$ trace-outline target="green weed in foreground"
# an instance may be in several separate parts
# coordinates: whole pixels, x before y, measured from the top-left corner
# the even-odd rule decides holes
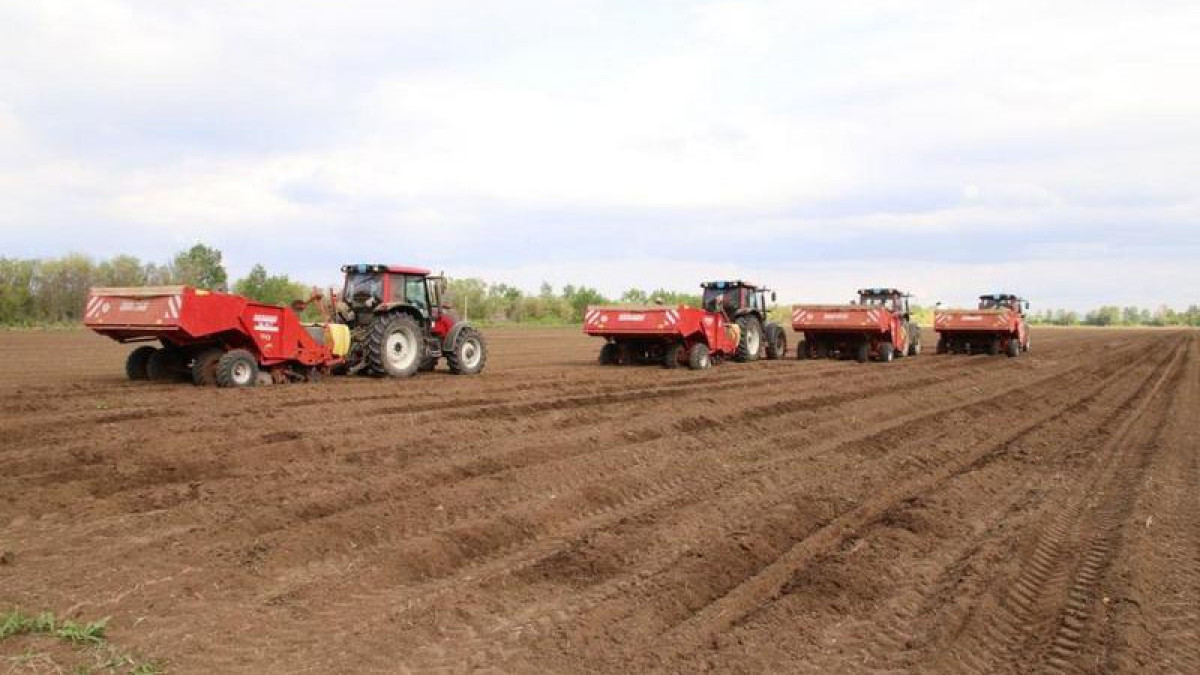
[[[0,615],[0,640],[21,635],[44,635],[60,639],[74,644],[88,646],[98,650],[93,655],[97,657],[97,666],[81,665],[74,670],[80,673],[122,672],[131,675],[157,675],[163,672],[161,664],[155,661],[140,661],[119,652],[106,643],[106,631],[109,617],[90,622],[81,623],[67,619],[59,621],[52,612],[45,612],[35,615],[23,614],[18,607]]]

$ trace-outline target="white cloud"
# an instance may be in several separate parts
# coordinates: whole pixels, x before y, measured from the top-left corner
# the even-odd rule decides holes
[[[95,252],[151,251],[198,239],[223,245],[232,260],[273,256],[278,265],[314,265],[314,242],[329,255],[441,260],[471,270],[532,277],[606,269],[629,276],[676,269],[673,285],[689,287],[724,255],[730,271],[792,255],[799,270],[790,282],[807,289],[814,255],[830,265],[822,277],[855,286],[875,255],[900,277],[911,267],[990,280],[984,268],[955,267],[965,255],[1010,265],[1018,276],[1072,284],[1038,257],[1057,250],[1085,274],[1100,268],[1139,276],[1149,263],[1114,254],[1138,227],[1146,250],[1189,251],[1200,246],[1189,228],[1200,216],[1193,176],[1200,173],[1200,51],[1194,48],[1200,9],[1194,2],[960,2],[565,2],[534,0],[493,5],[461,0],[169,4],[118,0],[9,0],[0,7],[0,241],[16,255],[49,255],[67,245]],[[1044,292],[1071,302],[1075,296],[1046,282]],[[1163,291],[1140,285],[1148,304]],[[1012,245],[998,252],[997,234]]]

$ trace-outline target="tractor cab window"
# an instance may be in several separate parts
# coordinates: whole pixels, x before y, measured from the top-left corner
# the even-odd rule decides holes
[[[991,297],[984,297],[980,299],[979,309],[997,309],[1001,304],[998,299]]]
[[[749,307],[754,310],[759,311],[763,311],[763,294],[760,292],[754,291],[747,289],[746,292],[749,297]]]
[[[419,308],[424,312],[428,313],[429,309],[429,304],[426,292],[426,287],[425,278],[420,276],[408,276],[405,285],[405,289],[406,299],[408,303]]]
[[[736,312],[739,307],[739,289],[735,288],[724,288],[706,287],[704,291],[702,303],[704,309],[708,311],[723,311],[731,316]]]
[[[870,306],[883,306],[887,304],[887,298],[879,295],[863,295],[860,304]]]
[[[378,274],[368,273],[352,273],[347,276],[343,297],[353,305],[372,304],[377,304],[382,301],[382,279]]]

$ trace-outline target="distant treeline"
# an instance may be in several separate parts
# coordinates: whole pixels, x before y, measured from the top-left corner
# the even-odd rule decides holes
[[[272,275],[261,265],[255,265],[248,275],[229,284],[221,251],[200,243],[160,264],[123,254],[101,262],[80,253],[52,259],[0,258],[0,326],[36,326],[80,322],[89,287],[99,286],[133,286],[187,284],[202,288],[231,291],[267,303],[282,305],[311,296],[313,286],[291,280],[287,275]],[[475,277],[448,281],[448,296],[460,313],[476,321],[559,323],[579,323],[588,305],[614,302],[595,289],[584,286],[567,285],[558,291],[544,282],[536,295],[506,284],[489,283]],[[648,292],[632,288],[614,301],[626,303],[700,304],[700,295],[660,290]]]
[[[0,326],[34,326],[80,322],[89,287],[98,286],[129,286],[187,284],[203,288],[232,291],[266,303],[285,305],[310,296],[313,286],[291,280],[287,275],[272,275],[261,265],[255,265],[248,274],[229,285],[220,250],[199,243],[162,263],[144,262],[133,256],[121,255],[98,262],[85,255],[73,254],[51,259],[0,258]],[[630,289],[617,298],[607,298],[594,287],[567,285],[558,290],[544,282],[535,295],[508,284],[487,282],[476,278],[448,280],[448,295],[458,312],[473,320],[487,322],[554,323],[580,323],[587,305],[614,303],[629,304],[700,305],[701,295],[671,291]],[[1083,315],[1069,310],[1043,310],[1032,314],[1032,323],[1056,325],[1132,326],[1200,326],[1200,306],[1192,305],[1183,313],[1164,306],[1152,311],[1144,308],[1104,306]],[[931,308],[913,307],[914,318],[923,324],[932,322]],[[773,309],[772,318],[786,323],[789,319],[787,307]]]
[[[1077,325],[1100,326],[1187,326],[1200,327],[1200,305],[1191,305],[1184,311],[1177,311],[1164,305],[1154,310],[1133,306],[1103,306],[1082,315],[1074,311],[1060,309],[1054,310],[1043,310],[1032,314],[1030,319],[1033,324],[1071,326]]]

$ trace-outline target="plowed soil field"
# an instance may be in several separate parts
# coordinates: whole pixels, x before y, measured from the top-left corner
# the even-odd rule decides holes
[[[722,365],[706,372],[594,365],[599,343],[572,330],[488,330],[492,354],[483,377],[456,377],[442,371],[407,381],[337,378],[322,383],[236,390],[125,381],[121,369],[126,348],[84,332],[0,332],[0,552],[0,609],[48,610],[82,619],[110,617],[108,638],[126,652],[163,659],[170,672],[904,672],[1200,672],[1200,339],[1185,331],[1038,330],[1030,353],[1019,358],[923,355],[889,364],[794,360]],[[78,655],[29,636],[0,641],[0,672],[58,667]]]

